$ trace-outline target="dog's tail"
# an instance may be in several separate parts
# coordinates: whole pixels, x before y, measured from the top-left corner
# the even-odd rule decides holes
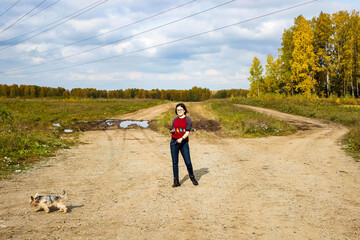
[[[68,200],[68,196],[66,191],[64,189],[63,191],[62,198],[64,201]]]

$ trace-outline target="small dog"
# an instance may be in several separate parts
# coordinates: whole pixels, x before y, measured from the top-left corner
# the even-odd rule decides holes
[[[50,207],[52,207],[52,206],[56,207],[60,210],[58,211],[62,211],[65,213],[67,212],[67,208],[63,202],[67,200],[68,199],[67,194],[68,193],[64,190],[62,195],[57,195],[53,194],[46,196],[40,196],[37,192],[34,197],[32,195],[30,201],[30,206],[32,206],[36,207],[35,212],[40,210],[43,209],[48,213],[50,212]]]

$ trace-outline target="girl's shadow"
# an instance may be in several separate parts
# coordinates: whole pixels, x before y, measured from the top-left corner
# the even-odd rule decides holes
[[[207,168],[202,168],[198,170],[195,170],[194,172],[195,178],[196,178],[199,183],[201,178],[201,177],[206,174],[209,173],[209,169]],[[181,179],[180,184],[182,184],[189,179],[189,176],[187,175],[185,176],[184,176],[182,180]]]

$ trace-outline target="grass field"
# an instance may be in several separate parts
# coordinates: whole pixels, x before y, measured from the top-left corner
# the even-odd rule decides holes
[[[360,101],[357,99],[349,97],[343,98],[334,98],[322,99],[316,98],[312,99],[308,99],[301,97],[285,97],[268,95],[257,99],[236,98],[232,99],[232,103],[246,104],[274,109],[291,114],[320,119],[335,122],[347,126],[350,130],[348,135],[343,139],[349,154],[358,159],[360,159]]]
[[[8,172],[21,171],[28,166],[28,164],[38,160],[43,157],[50,156],[59,148],[68,148],[75,143],[77,133],[73,134],[68,134],[64,133],[64,129],[71,129],[73,123],[79,121],[83,121],[107,119],[119,115],[135,111],[162,103],[162,101],[156,100],[83,100],[79,99],[57,100],[52,99],[34,100],[12,99],[0,99],[0,176],[6,176]]]
[[[295,128],[288,124],[266,115],[257,112],[236,107],[228,101],[223,101],[211,101],[208,103],[212,112],[215,114],[221,123],[223,133],[227,136],[234,137],[255,137],[274,136],[287,135],[295,132],[297,130]]]

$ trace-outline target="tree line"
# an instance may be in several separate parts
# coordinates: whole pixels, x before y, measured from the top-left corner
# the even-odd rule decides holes
[[[202,101],[214,98],[225,98],[241,96],[246,97],[248,94],[248,90],[236,89],[213,91],[207,88],[194,87],[188,90],[162,90],[156,89],[148,90],[133,88],[122,90],[98,90],[94,88],[75,88],[70,90],[60,87],[56,88],[36,86],[34,85],[20,85],[15,84],[11,85],[0,84],[0,97],[7,98],[23,98],[27,99],[36,98],[80,98],[103,99],[155,99],[179,101]]]
[[[267,57],[265,71],[260,61],[257,57],[254,58],[250,70],[250,76],[248,79],[250,82],[250,96],[258,96],[264,93],[271,93],[291,95],[300,94],[308,96],[314,94],[318,96],[327,97],[331,95],[340,96],[350,95],[356,97],[360,96],[359,88],[360,68],[360,19],[359,12],[354,10],[350,13],[346,11],[340,11],[331,15],[326,13],[322,13],[317,17],[307,20],[301,15],[294,19],[294,25],[288,29],[284,29],[281,46],[277,59],[270,54]]]

